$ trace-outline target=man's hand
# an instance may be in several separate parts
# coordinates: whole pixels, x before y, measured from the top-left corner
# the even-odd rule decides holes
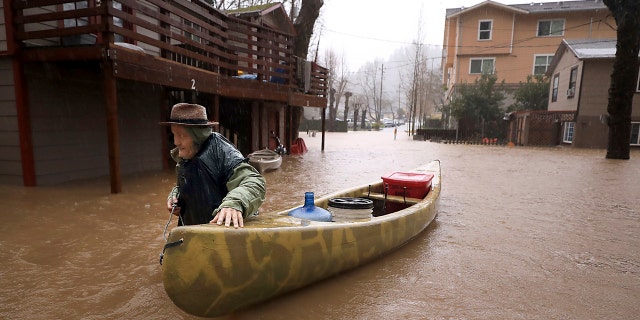
[[[216,223],[221,226],[223,222],[226,227],[230,227],[232,220],[234,228],[244,227],[243,223],[243,219],[242,212],[232,208],[226,207],[222,208],[210,222],[211,224]]]
[[[180,207],[177,207],[177,204],[178,200],[176,196],[173,196],[167,199],[167,207],[168,211],[177,216],[180,216]]]

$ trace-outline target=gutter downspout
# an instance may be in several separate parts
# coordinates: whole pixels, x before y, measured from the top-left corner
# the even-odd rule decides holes
[[[462,21],[461,16],[457,17],[456,30],[455,52],[453,56],[454,58],[454,63],[452,64],[454,67],[454,71],[452,74],[454,78],[452,82],[453,84],[448,95],[450,99],[451,99],[455,91],[459,77],[460,67],[459,56],[458,51],[460,47],[460,33]]]
[[[580,110],[581,101],[582,95],[582,87],[585,73],[585,69],[586,65],[585,60],[582,60],[580,64],[579,70],[581,74],[580,75],[580,88],[578,88],[578,84],[576,82],[576,88],[577,100],[576,113],[575,111],[573,122],[575,123],[574,128],[573,139],[571,143],[572,147],[576,145],[576,138],[578,138],[578,143],[580,143],[580,139],[576,134],[581,129],[578,129],[578,118]]]
[[[513,13],[512,24],[512,28],[510,44],[510,55],[514,54],[513,53],[514,38],[515,30],[515,25],[516,15],[517,14]]]

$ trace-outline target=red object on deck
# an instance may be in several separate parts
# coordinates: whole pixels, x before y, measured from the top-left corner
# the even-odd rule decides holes
[[[301,154],[307,152],[308,150],[304,141],[302,138],[298,138],[294,140],[290,148],[290,153],[293,154]]]
[[[394,172],[382,177],[385,187],[385,194],[415,198],[424,198],[430,190],[434,174],[428,173]]]

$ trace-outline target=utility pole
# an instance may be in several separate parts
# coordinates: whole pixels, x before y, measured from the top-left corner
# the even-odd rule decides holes
[[[401,95],[400,97],[401,93],[400,94],[401,90],[401,85],[402,84],[398,83],[398,107],[396,113],[400,114],[399,113],[399,111],[401,107]],[[394,121],[395,119],[395,114],[394,116]]]
[[[378,117],[382,115],[382,97],[383,83],[384,65],[383,63],[381,66],[381,75],[380,88],[380,92]],[[380,120],[379,118],[376,120]]]

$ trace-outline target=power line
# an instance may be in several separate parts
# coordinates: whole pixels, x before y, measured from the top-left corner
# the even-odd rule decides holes
[[[395,43],[409,45],[416,45],[416,43],[414,42],[399,41],[395,40],[384,39],[366,36],[351,34],[343,32],[333,30],[329,29],[322,29],[325,31],[348,36],[354,38],[372,40],[382,42]],[[428,44],[422,43],[418,43],[418,44],[430,46],[442,47],[442,45]]]
[[[458,45],[452,46],[444,45],[443,48],[470,48],[485,49],[477,53],[485,52],[494,49],[498,49],[510,47],[515,48],[538,47],[538,46],[519,46],[515,45],[518,44],[541,38],[541,37],[536,35],[530,37],[517,40],[513,42],[501,43],[491,46],[476,46],[478,45],[471,46],[467,45],[467,46]],[[578,25],[568,28],[564,28],[561,30],[563,34],[567,31],[574,29],[580,28],[594,23],[603,22],[608,26],[613,29],[603,18],[598,20],[592,21],[582,24]]]

